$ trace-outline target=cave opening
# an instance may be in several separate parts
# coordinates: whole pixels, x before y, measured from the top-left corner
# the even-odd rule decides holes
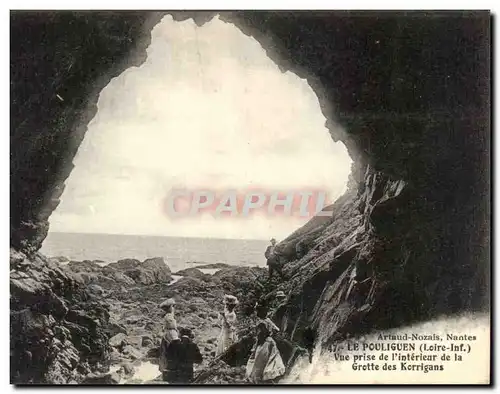
[[[138,67],[130,67],[113,79],[100,93],[95,117],[90,121],[83,140],[73,161],[74,167],[66,181],[60,204],[50,216],[50,231],[40,251],[49,256],[68,254],[66,237],[62,243],[56,239],[62,233],[100,233],[111,234],[250,239],[283,239],[307,222],[312,216],[288,215],[271,215],[265,210],[245,219],[230,220],[205,214],[179,221],[165,215],[162,204],[170,191],[175,189],[224,191],[229,190],[247,191],[257,189],[269,195],[277,190],[282,194],[320,189],[326,196],[325,205],[334,201],[346,191],[352,163],[344,143],[332,140],[318,98],[308,82],[289,71],[282,73],[257,40],[241,32],[234,24],[222,20],[217,16],[199,26],[191,19],[180,22],[167,14],[151,31],[151,43],[147,49],[147,59]],[[71,257],[98,258],[96,253]]]

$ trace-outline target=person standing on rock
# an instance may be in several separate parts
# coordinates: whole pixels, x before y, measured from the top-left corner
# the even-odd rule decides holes
[[[274,299],[271,304],[271,307],[269,311],[269,317],[274,317],[278,309],[282,306],[286,304],[286,301],[285,301],[287,297],[283,291],[277,291],[277,292]]]
[[[249,359],[246,366],[246,377],[249,382],[255,384],[265,384],[276,383],[278,379],[285,374],[285,367],[276,343],[271,336],[271,333],[267,324],[260,322],[257,326],[257,340],[253,348]]]
[[[255,310],[257,318],[257,324],[262,323],[266,324],[270,334],[271,335],[280,331],[279,329],[270,318],[269,307],[265,304],[257,304]]]
[[[216,355],[217,356],[221,355],[230,346],[237,341],[236,332],[236,316],[235,309],[238,303],[238,299],[234,296],[230,295],[224,295],[224,312],[220,315],[220,319],[222,326],[221,332],[218,341]]]
[[[269,334],[275,342],[282,360],[286,365],[286,374],[290,371],[296,359],[300,356],[307,353],[307,350],[289,340],[285,336],[271,319],[277,308],[278,308],[285,303],[286,296],[283,291],[278,291],[274,303],[276,309],[270,309],[264,304],[257,304],[256,308],[257,324],[266,324]]]
[[[170,298],[160,304],[160,308],[166,312],[164,319],[164,335],[163,335],[160,347],[159,368],[164,374],[165,379],[165,374],[168,369],[168,358],[167,356],[168,348],[171,342],[179,339],[179,335],[175,318],[174,313],[175,299]]]
[[[281,277],[283,277],[280,264],[280,260],[279,255],[276,250],[276,241],[273,237],[270,241],[271,245],[268,246],[265,252],[265,257],[267,260],[267,264],[269,268],[269,279],[271,279],[275,271]]]

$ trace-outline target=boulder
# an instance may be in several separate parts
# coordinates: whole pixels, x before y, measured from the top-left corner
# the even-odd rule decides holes
[[[122,334],[127,334],[127,332],[126,328],[122,325],[118,323],[114,322],[110,322],[107,329],[111,337],[121,333]]]
[[[120,333],[110,338],[109,342],[110,346],[115,347],[119,347],[123,346],[126,342],[126,340],[127,336],[123,333]]]
[[[123,271],[135,268],[140,264],[140,261],[136,259],[123,259],[113,263],[111,263],[106,267],[111,268],[119,271]]]
[[[147,259],[142,263],[138,260],[134,259],[124,259],[117,262],[108,264],[102,271],[105,272],[108,277],[114,277],[115,280],[123,284],[131,285],[130,280],[137,284],[147,285],[155,283],[168,282],[172,280],[170,268],[168,267],[163,258],[157,257],[153,258]]]
[[[87,290],[91,293],[97,296],[102,297],[105,293],[104,289],[100,286],[99,285],[94,283],[90,283],[87,287]]]
[[[172,273],[170,269],[164,259],[164,258],[160,257],[157,257],[153,258],[147,259],[140,265],[146,269],[150,269],[155,271],[162,272],[169,275],[169,277]]]
[[[130,363],[127,363],[123,364],[119,371],[119,374],[121,371],[121,375],[125,377],[129,377],[133,375],[135,372],[135,367]]]
[[[109,274],[109,277],[115,281],[120,288],[120,291],[124,292],[128,291],[122,286],[130,286],[135,284],[135,282],[132,278],[121,272],[116,272],[116,271]]]
[[[122,355],[115,349],[114,349],[110,352],[109,357],[109,359],[111,363],[117,363],[121,361],[122,359]]]
[[[78,274],[80,280],[86,283],[91,283],[99,286],[104,290],[122,291],[123,292],[129,290],[132,285],[148,285],[156,283],[167,283],[172,280],[170,267],[168,267],[163,258],[156,257],[148,259],[141,263],[138,259],[123,259],[116,262],[105,265],[99,264],[95,261],[73,261],[68,264],[66,269]],[[89,288],[94,295],[101,296],[103,295],[98,287]]]
[[[138,348],[142,346],[143,338],[140,336],[128,336],[124,339],[126,343],[135,347]]]
[[[201,271],[197,268],[188,268],[179,271],[175,273],[175,275],[188,277],[197,278],[201,279],[206,277],[208,275]]]
[[[207,283],[197,278],[189,277],[183,277],[182,279],[169,286],[169,288],[172,292],[172,294],[184,294],[188,295],[191,294],[198,294],[208,290]]]
[[[137,349],[130,345],[126,345],[123,349],[123,353],[133,359],[141,359],[143,356],[143,354]]]

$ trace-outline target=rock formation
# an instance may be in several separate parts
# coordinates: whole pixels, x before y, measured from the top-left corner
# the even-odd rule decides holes
[[[89,286],[93,286],[94,291],[97,291],[96,286],[101,286],[107,289],[119,290],[123,286],[136,285],[147,285],[157,283],[169,283],[172,279],[170,268],[168,267],[163,258],[147,259],[143,262],[133,259],[127,259],[105,265],[101,265],[94,262],[88,261],[79,262],[75,261],[71,262],[66,266]]]
[[[78,380],[92,370],[97,370],[100,364],[106,360],[110,349],[108,343],[109,313],[106,305],[93,297],[86,291],[85,285],[70,273],[40,255],[35,255],[28,259],[24,254],[11,249],[10,256],[10,269],[11,369],[11,382],[23,384],[30,383],[66,383]]]
[[[191,267],[193,268],[189,268],[181,270],[175,273],[175,275],[189,277],[195,278],[202,279],[207,277],[207,274],[205,274],[197,268]]]

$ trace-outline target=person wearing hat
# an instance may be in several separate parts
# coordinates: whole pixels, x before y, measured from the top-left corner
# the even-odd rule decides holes
[[[270,335],[272,335],[280,331],[279,329],[273,322],[269,317],[270,313],[269,312],[269,307],[265,304],[258,304],[255,309],[255,310],[257,317],[257,324],[261,323],[266,324],[267,327],[270,333]]]
[[[222,327],[218,340],[216,355],[218,356],[222,354],[230,346],[237,341],[236,330],[236,316],[235,309],[238,304],[238,300],[235,296],[229,295],[224,295],[224,312],[220,315],[220,319]]]
[[[278,379],[285,374],[286,369],[275,341],[271,336],[271,333],[267,324],[261,321],[257,324],[256,329],[257,338],[255,344],[252,349],[250,357],[247,362],[245,375],[247,380],[251,383],[256,384],[269,384],[276,383]]]
[[[279,254],[277,253],[276,246],[276,241],[273,237],[270,241],[271,245],[268,246],[265,252],[265,257],[267,260],[267,264],[269,268],[269,279],[273,278],[272,277],[274,272],[277,272],[283,279],[283,275],[281,270]]]
[[[308,351],[298,344],[287,339],[283,332],[275,325],[271,319],[271,317],[276,318],[276,312],[282,307],[286,306],[286,294],[282,291],[277,291],[275,295],[271,307],[267,313],[267,318],[265,318],[267,309],[261,306],[256,309],[257,317],[261,319],[258,321],[266,324],[271,335],[277,346],[278,350],[283,362],[286,364],[285,369],[287,374],[289,373],[297,357],[306,354]],[[286,331],[286,313],[281,313],[281,320],[282,329]]]
[[[168,358],[167,356],[168,348],[171,342],[179,339],[179,335],[175,318],[174,313],[175,301],[173,298],[169,298],[160,304],[160,308],[166,312],[164,319],[164,335],[163,335],[160,347],[159,367],[162,372],[164,372],[164,378],[168,369]]]
[[[284,292],[282,291],[277,291],[271,303],[271,305],[269,309],[269,314],[267,315],[271,318],[274,318],[277,310],[283,305],[285,304],[286,296]]]
[[[283,303],[287,297],[285,293],[284,292],[280,290],[279,292],[278,290],[275,296],[276,305],[279,305]]]

